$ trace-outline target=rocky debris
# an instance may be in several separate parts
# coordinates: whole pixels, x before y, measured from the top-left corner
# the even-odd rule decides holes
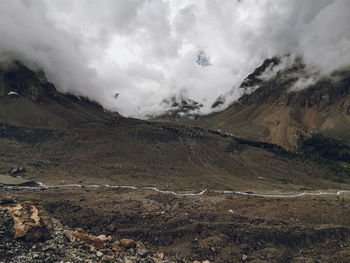
[[[39,215],[39,212],[37,208],[32,202],[26,201],[27,202],[2,205],[1,204],[0,209],[4,210],[12,216],[14,223],[14,229],[15,231],[14,238],[22,238],[27,241],[31,241],[33,242],[45,240],[51,237],[47,227],[41,219]]]
[[[81,229],[74,231],[63,225],[56,219],[52,218],[52,227],[48,228],[44,225],[40,217],[38,208],[31,202],[16,203],[8,199],[6,200],[1,200],[0,213],[0,263],[17,263],[34,262],[38,263],[49,262],[79,262],[90,263],[94,262],[105,263],[123,262],[124,263],[160,263],[183,262],[183,261],[174,261],[166,259],[163,253],[154,253],[146,249],[144,245],[131,239],[120,239],[102,234],[97,236],[85,233]]]

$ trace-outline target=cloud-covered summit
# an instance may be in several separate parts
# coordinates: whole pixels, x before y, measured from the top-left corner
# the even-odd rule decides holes
[[[119,111],[123,115],[139,117],[160,113],[166,109],[163,100],[172,97],[188,97],[204,105],[203,112],[208,112],[215,99],[222,94],[231,94],[225,101],[226,105],[240,96],[238,87],[242,80],[268,57],[287,54],[303,56],[309,68],[327,74],[336,69],[350,65],[350,1],[346,0],[219,0],[99,0],[50,0],[13,0],[9,1],[1,0],[0,5],[0,60],[18,59],[23,61],[28,65],[44,69],[50,80],[56,83],[61,91],[86,96],[99,102],[106,108]]]

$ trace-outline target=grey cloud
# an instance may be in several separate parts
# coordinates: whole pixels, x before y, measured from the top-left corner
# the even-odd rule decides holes
[[[289,53],[302,56],[311,70],[327,74],[338,68],[350,65],[350,0],[246,0],[242,1],[222,0],[77,0],[25,0],[0,1],[0,60],[19,59],[31,66],[44,69],[50,80],[56,83],[61,91],[82,95],[97,101],[108,109],[117,110],[122,114],[129,116],[144,117],[150,114],[160,113],[167,109],[162,101],[171,97],[188,97],[204,104],[203,113],[211,111],[210,107],[217,97],[223,94],[228,96],[225,101],[226,106],[241,95],[237,88],[242,80],[268,57]],[[201,51],[210,59],[210,65],[203,67],[196,62]],[[116,93],[121,94],[115,99]]]

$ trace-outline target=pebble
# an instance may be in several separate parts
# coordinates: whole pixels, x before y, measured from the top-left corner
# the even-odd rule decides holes
[[[136,252],[138,253],[136,254],[142,257],[145,257],[147,252],[146,251],[146,250],[139,248],[138,248]]]
[[[107,241],[107,236],[105,235],[100,235],[96,237],[98,238],[102,241],[104,242]]]
[[[131,248],[136,247],[136,242],[134,240],[130,239],[121,239],[120,241],[121,245],[128,249]]]
[[[104,255],[102,252],[98,252],[97,251],[96,256],[100,258],[101,257]]]
[[[246,261],[248,257],[248,256],[244,254],[242,257],[242,261]]]

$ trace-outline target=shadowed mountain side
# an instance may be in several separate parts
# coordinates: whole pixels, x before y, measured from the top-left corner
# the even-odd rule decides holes
[[[101,106],[84,98],[79,98],[74,96],[58,93],[54,85],[47,81],[43,72],[37,73],[29,69],[18,62],[8,65],[2,65],[0,69],[0,122],[18,126],[22,126],[38,128],[50,128],[57,129],[80,126],[95,122],[103,122],[110,121],[116,117],[121,117],[116,113],[105,112]]]

